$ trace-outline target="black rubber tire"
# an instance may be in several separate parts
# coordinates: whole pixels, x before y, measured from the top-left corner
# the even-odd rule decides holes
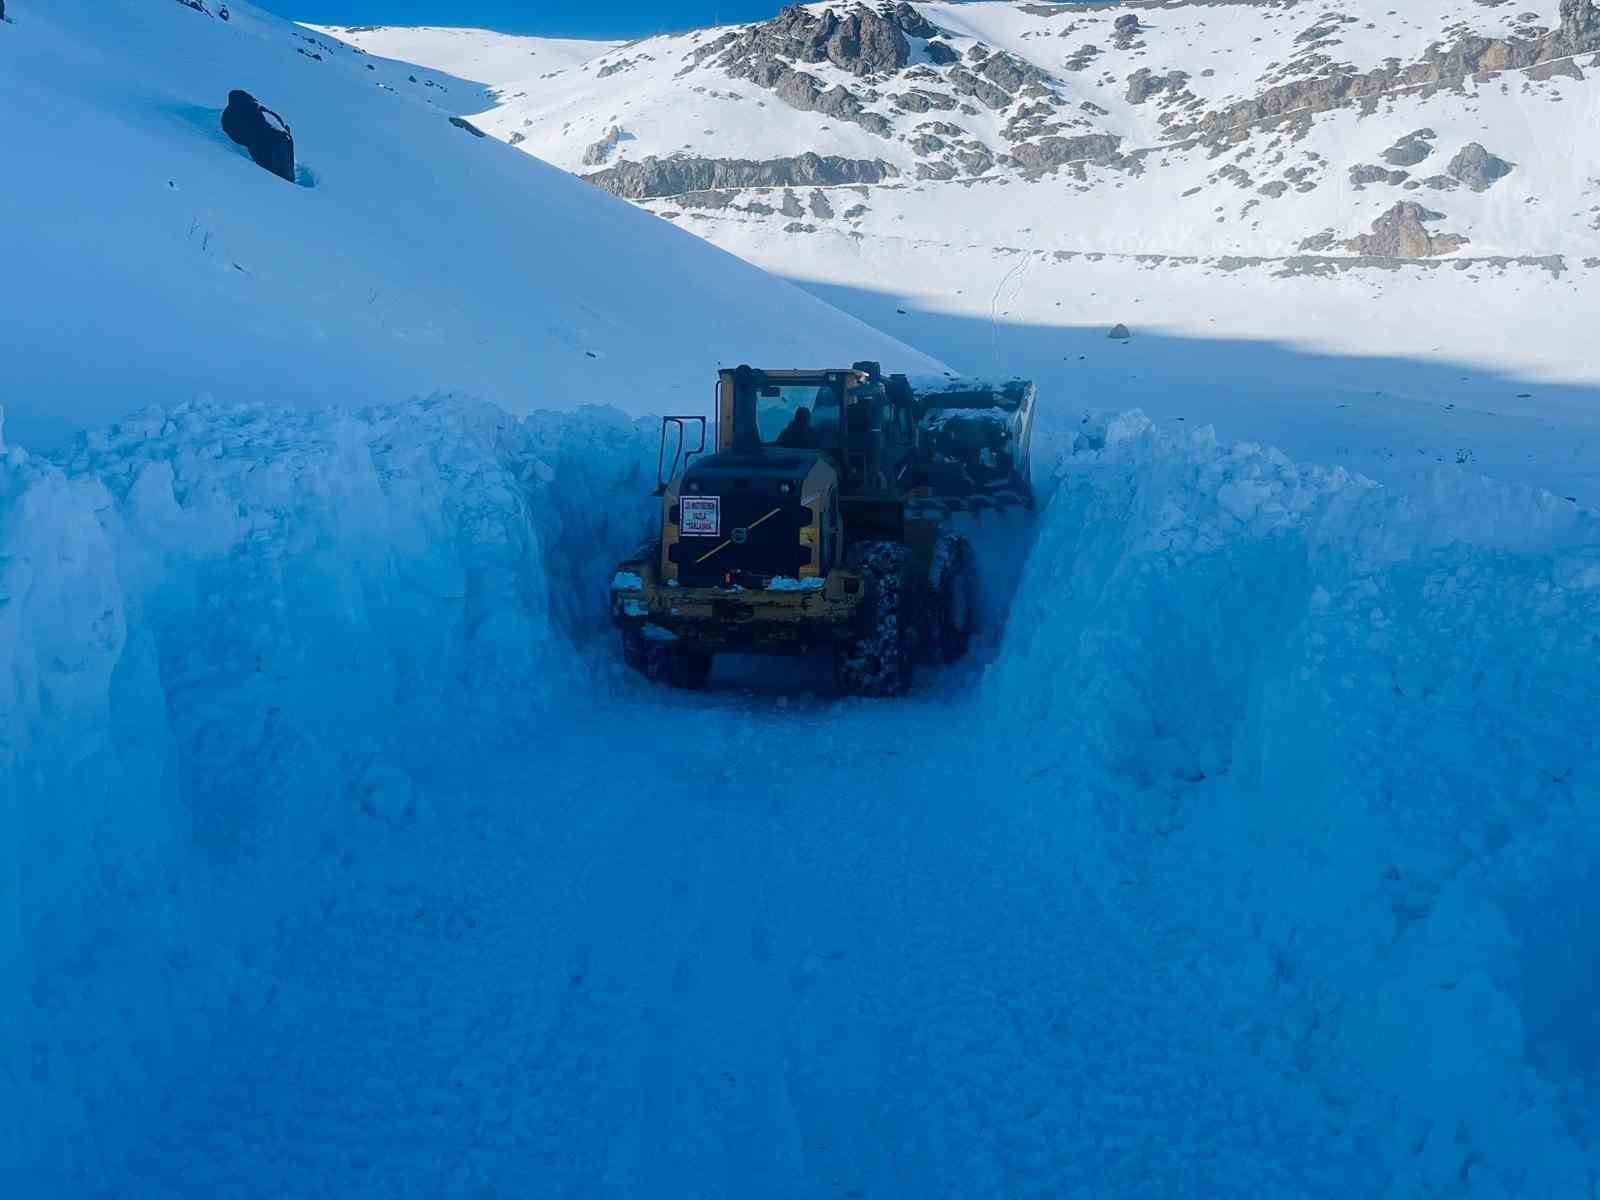
[[[911,685],[919,643],[917,621],[920,602],[918,573],[910,551],[900,543],[870,540],[850,547],[845,564],[862,575],[865,596],[859,629],[855,637],[840,640],[835,646],[835,681],[840,692],[849,695],[888,697],[904,695]]]
[[[713,664],[713,656],[708,653],[690,650],[668,643],[658,643],[645,638],[641,631],[630,629],[622,631],[623,663],[652,681],[688,690],[700,690],[706,686]]]
[[[978,621],[978,588],[976,558],[973,548],[966,538],[957,534],[945,534],[936,542],[930,571],[927,622],[927,642],[931,657],[945,664],[954,663],[966,655]]]

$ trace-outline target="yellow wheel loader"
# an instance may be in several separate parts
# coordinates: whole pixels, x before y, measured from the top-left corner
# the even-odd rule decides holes
[[[800,654],[831,647],[839,689],[851,695],[902,695],[918,661],[952,662],[965,654],[978,618],[977,564],[971,544],[947,527],[952,510],[1032,507],[1028,457],[1035,396],[1033,385],[1021,379],[995,384],[946,378],[913,384],[905,375],[884,375],[877,363],[859,362],[849,369],[761,370],[746,366],[718,372],[713,451],[708,453],[706,417],[664,416],[658,460],[659,531],[612,577],[609,600],[627,664],[654,679],[689,689],[704,686],[715,654],[726,651]]]

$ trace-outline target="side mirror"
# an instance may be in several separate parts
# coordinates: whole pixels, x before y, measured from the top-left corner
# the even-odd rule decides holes
[[[669,483],[683,469],[687,468],[692,458],[704,452],[706,436],[706,417],[697,415],[670,415],[662,417],[662,427],[658,452],[658,474],[655,495],[664,495]],[[674,453],[669,463],[665,453],[670,429],[674,435]],[[692,447],[687,442],[689,435],[687,427],[691,424],[697,424],[697,441]]]

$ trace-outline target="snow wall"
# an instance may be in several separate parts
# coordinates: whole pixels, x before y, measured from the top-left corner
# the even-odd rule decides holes
[[[1395,1195],[1578,1195],[1587,1191],[1595,1133],[1588,1112],[1600,1062],[1600,1018],[1587,1000],[1600,978],[1600,720],[1600,520],[1558,497],[1447,470],[1409,496],[1341,472],[1298,466],[1269,448],[1159,431],[1138,413],[1086,428],[1057,471],[1056,487],[983,699],[1014,767],[1021,820],[1053,833],[1062,868],[1097,887],[1129,940],[1163,948],[1155,960],[1224,1027],[1243,1031],[1275,1067],[1317,1082],[1343,1127],[1387,1148]]]
[[[83,440],[58,462],[0,450],[0,1030],[0,1099],[0,1155],[0,1192],[40,1195],[70,1179],[84,1192],[107,1186],[136,1135],[137,1103],[203,1051],[201,1016],[249,999],[252,962],[273,923],[335,870],[340,847],[386,823],[415,821],[431,782],[476,755],[537,746],[540,711],[603,687],[609,660],[573,654],[570,642],[602,623],[607,575],[595,560],[631,551],[649,520],[655,433],[608,409],[514,419],[487,405],[439,397],[354,413],[192,405],[149,412]]]
[[[1600,702],[1600,533],[1593,514],[1546,495],[1445,472],[1422,494],[1400,495],[1344,473],[1299,467],[1272,451],[1161,432],[1129,415],[1086,427],[1061,460],[1001,649],[973,697],[972,725],[990,727],[987,804],[1003,807],[1031,846],[1105,894],[1103,938],[1146,948],[1152,968],[1281,1071],[1313,1081],[1353,1137],[1385,1147],[1398,1196],[1472,1187],[1472,1195],[1573,1194],[1590,1167],[1589,1089],[1600,1061],[1600,1020],[1584,999],[1600,976],[1594,711]],[[331,877],[351,842],[424,819],[433,785],[474,755],[529,753],[553,709],[602,709],[621,682],[602,621],[607,569],[650,525],[655,431],[606,410],[513,419],[486,405],[441,397],[351,413],[196,405],[144,413],[48,462],[14,449],[0,459],[0,1029],[0,1108],[26,1117],[0,1122],[0,1184],[107,1187],[138,1134],[140,1104],[204,1053],[206,1014],[253,1002],[263,931]],[[973,778],[972,739],[962,739],[954,777]]]

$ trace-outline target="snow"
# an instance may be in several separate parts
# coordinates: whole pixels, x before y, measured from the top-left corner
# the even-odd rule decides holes
[[[948,182],[916,179],[915,127],[936,116],[1004,152],[1001,113],[894,113],[893,137],[787,107],[772,94],[706,64],[680,77],[687,54],[711,36],[646,39],[625,51],[634,68],[599,79],[597,62],[554,79],[522,81],[477,118],[491,133],[580,174],[584,149],[615,123],[630,135],[610,161],[682,154],[763,159],[811,152],[890,161],[901,175],[883,184],[820,189],[836,215],[792,218],[780,189],[729,191],[712,207],[669,196],[640,205],[969,371],[1024,374],[1040,384],[1042,423],[1059,408],[1141,408],[1159,421],[1215,425],[1226,438],[1264,439],[1307,461],[1333,461],[1396,484],[1449,462],[1593,503],[1600,494],[1600,378],[1587,338],[1600,259],[1600,164],[1588,132],[1600,115],[1595,77],[1534,79],[1520,72],[1387,95],[1370,111],[1354,105],[1317,114],[1305,128],[1261,128],[1239,146],[1185,145],[1160,120],[1178,110],[1125,99],[1130,72],[1185,70],[1187,88],[1213,109],[1314,69],[1313,54],[1364,72],[1454,42],[1461,27],[1498,37],[1525,24],[1524,8],[1434,0],[1397,9],[1379,0],[1351,0],[1336,7],[1343,20],[1319,46],[1298,38],[1330,24],[1318,6],[1188,3],[1136,8],[984,2],[918,5],[958,52],[1005,50],[1050,73],[1067,135],[1100,131],[1124,137],[1123,150],[1150,149],[1137,172],[1092,165],[1032,179],[1003,166]],[[1423,127],[1434,131],[1433,152],[1408,182],[1439,174],[1459,147],[1476,140],[1517,165],[1488,192],[1351,185],[1348,172]],[[1469,245],[1446,259],[1359,265],[1337,243],[1315,264],[1301,244],[1321,232],[1344,242],[1404,198],[1446,213],[1434,229],[1469,236]],[[1119,48],[1110,27],[1127,10],[1140,14],[1140,37]],[[1119,322],[1135,332],[1130,346],[1108,361],[1104,333]],[[1085,43],[1104,51],[1087,69],[1069,70],[1067,59]],[[1532,6],[1545,28],[1560,23],[1555,0]],[[807,66],[822,79],[863,87],[827,64]],[[888,94],[912,85],[898,78],[878,85]]]
[[[654,523],[658,414],[704,409],[718,355],[781,363],[871,359],[924,376],[941,364],[645,214],[443,120],[473,89],[343,50],[240,4],[228,27],[173,2],[121,7],[58,0],[0,27],[0,93],[16,121],[0,242],[31,303],[7,317],[0,453],[0,1191],[9,1196],[1072,1196],[1519,1197],[1588,1195],[1600,1164],[1597,753],[1600,537],[1582,275],[1496,267],[1504,288],[1470,294],[1418,272],[1320,281],[1205,268],[1158,292],[1166,265],[917,247],[922,233],[779,244],[742,219],[718,236],[958,365],[1036,378],[1035,515],[968,514],[990,624],[972,661],[925,673],[904,702],[835,699],[818,663],[721,661],[705,694],[661,690],[623,670],[606,613],[608,585]],[[258,171],[213,132],[217,99],[244,82],[287,116],[317,181],[299,189]],[[236,270],[185,243],[193,197]],[[941,19],[1003,23],[1023,7],[951,5]],[[396,307],[369,314],[379,282]]]
[[[305,27],[358,48],[370,54],[422,66],[461,79],[489,85],[524,77],[571,69],[621,46],[621,42],[517,36],[474,28],[322,26],[309,24]]]
[[[1569,943],[1546,927],[1552,907],[1593,940],[1574,867],[1596,854],[1592,649],[1600,613],[1597,515],[1535,491],[1448,472],[1411,494],[1207,434],[1164,434],[1139,414],[1090,421],[1036,472],[1049,495],[1003,643],[981,675],[934,675],[902,706],[792,694],[794,674],[731,676],[705,697],[661,692],[620,673],[597,594],[650,521],[651,424],[597,411],[512,418],[484,404],[443,397],[351,411],[183,404],[89,435],[53,464],[13,449],[0,482],[7,702],[5,775],[20,862],[5,909],[16,916],[5,957],[33,985],[10,994],[29,1100],[12,1154],[23,1186],[206,1195],[237,1179],[248,1196],[300,1186],[343,1196],[496,1187],[538,1160],[555,1187],[639,1190],[710,1179],[709,1194],[813,1194],[827,1182],[980,1195],[1052,1190],[1373,1194],[1564,1194],[1593,1167],[1586,1018],[1566,1004]],[[692,770],[662,773],[652,725],[693,729]],[[780,767],[797,718],[819,739],[804,771]],[[130,986],[142,1000],[132,1027],[113,1016]]]
[[[715,367],[725,361],[809,362],[869,356],[924,371],[938,364],[754,269],[533,159],[450,126],[445,114],[482,106],[482,89],[409,83],[417,69],[373,59],[239,3],[226,23],[167,0],[108,13],[84,0],[19,8],[0,43],[0,99],[7,111],[49,113],[27,124],[8,145],[8,173],[31,184],[0,196],[0,256],[29,299],[7,315],[4,345],[28,350],[7,355],[4,395],[10,441],[40,449],[141,407],[209,395],[242,402],[328,403],[337,398],[389,399],[462,389],[514,412],[606,402],[636,414],[703,405]],[[296,188],[254,167],[217,124],[229,89],[245,86],[294,129],[298,159],[316,185]]]

